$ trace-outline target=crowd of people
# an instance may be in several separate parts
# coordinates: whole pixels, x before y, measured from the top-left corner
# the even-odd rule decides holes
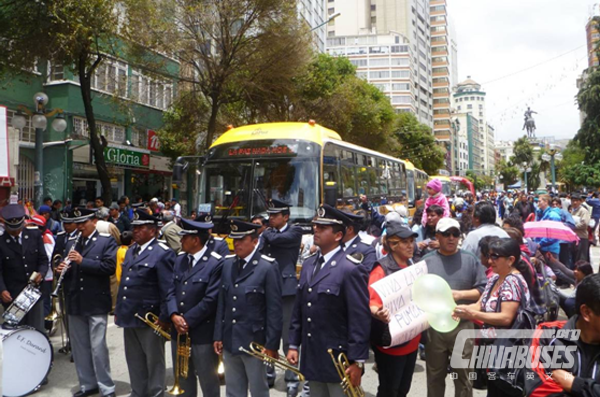
[[[313,234],[303,234],[301,227],[290,223],[290,207],[285,201],[270,199],[266,217],[258,214],[248,222],[232,219],[228,237],[234,242],[231,248],[223,238],[213,236],[212,214],[200,213],[184,218],[177,200],[130,203],[127,196],[107,206],[100,198],[80,206],[50,200],[35,211],[19,202],[1,209],[4,238],[0,238],[0,297],[6,309],[36,271],[45,300],[30,310],[22,323],[45,333],[44,315],[50,312],[53,281],[63,271],[66,276],[63,286],[72,352],[80,387],[74,396],[115,396],[106,337],[109,314],[122,329],[132,396],[164,396],[166,387],[165,340],[140,319],[148,313],[155,315],[154,325],[170,335],[172,358],[178,360],[177,336],[190,336],[189,376],[179,380],[185,396],[220,396],[217,366],[223,361],[227,397],[268,396],[276,376],[276,370],[242,351],[255,342],[266,359],[278,359],[300,368],[284,372],[287,396],[344,396],[340,376],[330,356],[347,355],[346,386],[359,388],[365,369],[378,371],[377,397],[409,395],[418,356],[425,361],[428,397],[444,396],[448,374],[454,379],[455,396],[471,396],[474,388],[487,389],[487,395],[556,395],[541,391],[540,383],[557,395],[600,396],[600,386],[595,379],[600,347],[600,276],[594,273],[590,260],[590,246],[597,244],[600,204],[597,194],[536,195],[520,192],[443,196],[438,179],[427,184],[427,199],[413,215],[401,203],[377,207],[362,195],[351,211],[347,205],[320,206],[312,223]],[[512,382],[475,368],[451,368],[449,364],[459,332],[474,329],[488,336],[501,329],[533,329],[539,326],[579,329],[582,337],[575,343],[579,358],[575,370],[546,368],[547,378],[529,383],[530,373]],[[372,285],[423,260],[429,272],[447,281],[456,307],[452,315],[458,326],[448,333],[431,328],[400,345],[391,346],[390,323],[394,317]],[[525,224],[545,220],[568,226],[578,238],[573,242],[544,237],[529,238]],[[460,354],[469,358],[477,345],[494,345],[493,336],[467,340]],[[373,351],[375,365],[366,369],[365,364]],[[557,321],[562,312],[569,320]]]

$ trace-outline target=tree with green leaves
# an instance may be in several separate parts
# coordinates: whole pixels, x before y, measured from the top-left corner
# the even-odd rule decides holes
[[[534,155],[532,146],[527,137],[523,136],[516,141],[513,146],[513,151],[514,155],[511,159],[512,164],[521,168],[525,162],[529,167],[534,160]]]
[[[438,170],[445,167],[445,150],[436,144],[435,139],[429,127],[419,122],[414,114],[410,113],[399,113],[396,118],[396,122],[393,134],[400,146],[399,150],[395,151],[394,155],[402,159],[406,159],[410,161],[418,168],[422,169],[430,175],[438,175]]]
[[[55,0],[44,2],[40,1],[14,0],[0,4],[0,39],[3,44],[0,48],[0,74],[4,77],[22,76],[22,70],[33,70],[34,62],[47,61],[53,64],[72,65],[75,73],[79,76],[79,84],[89,130],[91,147],[102,188],[105,202],[112,202],[112,190],[108,171],[104,157],[104,147],[100,140],[95,121],[91,83],[94,74],[108,55],[116,53],[117,39],[122,20],[119,11],[120,0]]]
[[[586,115],[581,126],[575,137],[575,140],[583,150],[585,154],[585,160],[587,164],[595,164],[600,162],[600,70],[595,69],[588,69],[589,74],[583,83],[577,95],[577,101],[579,109]]]
[[[577,187],[582,186],[582,181],[580,177],[580,172],[583,170],[579,167],[585,163],[585,152],[579,145],[577,141],[571,140],[565,149],[561,151],[563,158],[559,165],[557,172],[558,172],[558,179],[568,185],[569,190],[573,190]],[[593,175],[594,171],[593,172],[589,175]]]
[[[495,169],[505,187],[516,183],[519,178],[520,170],[515,166],[513,164],[502,159],[496,165]]]
[[[285,117],[290,108],[285,106],[274,109],[271,103],[272,98],[284,99],[290,90],[292,80],[308,59],[307,52],[310,35],[305,25],[299,20],[295,1],[268,0],[129,0],[129,24],[136,29],[128,29],[127,36],[131,41],[169,55],[181,63],[182,74],[178,77],[182,83],[181,90],[186,97],[190,93],[203,95],[203,110],[207,111],[206,123],[198,124],[194,130],[180,131],[192,141],[201,141],[201,150],[207,150],[223,126],[231,122],[231,114],[255,122],[280,111],[278,117]],[[140,62],[152,63],[151,59],[141,57]],[[254,103],[254,108],[248,108],[247,103]],[[183,106],[175,112],[185,111]]]

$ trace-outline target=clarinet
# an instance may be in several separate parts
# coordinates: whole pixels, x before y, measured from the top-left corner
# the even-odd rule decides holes
[[[62,283],[66,274],[70,267],[71,260],[69,259],[68,258],[68,254],[75,250],[76,246],[78,245],[81,238],[81,232],[79,232],[74,243],[71,247],[67,254],[67,258],[63,261],[66,265],[61,272],[58,280],[56,284],[56,288],[55,289],[51,294],[52,297],[58,297],[59,290],[61,289]]]

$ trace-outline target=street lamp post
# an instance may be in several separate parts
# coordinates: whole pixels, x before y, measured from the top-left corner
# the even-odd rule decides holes
[[[51,126],[55,131],[60,132],[66,131],[67,123],[62,109],[50,110],[45,108],[50,98],[43,92],[39,92],[34,95],[34,101],[35,111],[31,112],[25,106],[19,106],[17,111],[12,120],[12,126],[16,129],[22,130],[26,124],[26,120],[23,112],[32,117],[32,125],[35,129],[35,161],[34,184],[34,196],[35,207],[38,208],[42,205],[43,195],[43,180],[44,176],[43,165],[43,147],[44,139],[43,134],[47,127],[49,117],[57,115],[52,122]]]
[[[527,162],[523,162],[524,176],[524,187],[526,194],[528,191],[528,187],[527,174],[528,170],[527,166]]]
[[[556,180],[555,165],[555,161],[562,161],[562,154],[556,149],[554,144],[550,144],[550,149],[547,154],[542,155],[542,160],[550,162],[551,169],[552,183],[552,192],[556,192]]]

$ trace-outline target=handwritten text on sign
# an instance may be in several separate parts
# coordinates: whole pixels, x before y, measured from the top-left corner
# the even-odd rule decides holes
[[[391,346],[395,346],[409,341],[428,328],[428,324],[425,312],[419,309],[412,300],[412,286],[417,278],[428,273],[426,262],[422,261],[418,263],[396,272],[372,284],[371,287],[375,290],[382,300],[384,307],[388,309],[391,314],[391,320],[389,324],[389,328],[392,339]]]

